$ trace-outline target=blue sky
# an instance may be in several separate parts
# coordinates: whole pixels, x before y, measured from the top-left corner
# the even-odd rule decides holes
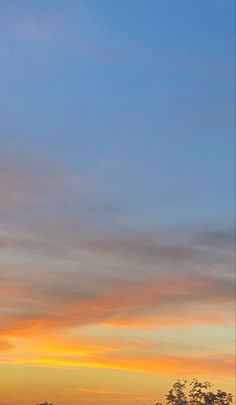
[[[16,2],[1,2],[1,116],[1,142],[35,150],[51,159],[58,159],[76,171],[85,171],[98,182],[111,187],[109,198],[120,202],[120,209],[134,213],[146,223],[172,223],[230,221],[233,214],[232,194],[233,172],[233,130],[234,120],[233,111],[234,93],[233,89],[234,51],[234,2],[229,0],[191,1],[93,1]]]
[[[180,224],[201,222],[230,221],[233,214],[232,193],[233,171],[233,118],[234,13],[234,2],[226,0],[194,1],[115,1],[96,1],[6,2],[1,2],[1,78],[1,142],[14,145],[22,149],[29,148],[72,167],[76,171],[85,171],[105,187],[112,186],[108,198],[120,203],[119,209],[135,213],[143,223],[159,224],[163,222]]]

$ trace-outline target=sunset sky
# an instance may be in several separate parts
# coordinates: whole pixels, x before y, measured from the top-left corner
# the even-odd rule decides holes
[[[0,0],[0,405],[34,405],[47,400],[55,405],[143,405],[160,401],[177,378],[211,380],[217,387],[233,393],[234,361],[234,130],[234,36],[235,0]]]

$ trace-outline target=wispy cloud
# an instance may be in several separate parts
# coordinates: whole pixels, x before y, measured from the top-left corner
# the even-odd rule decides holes
[[[105,210],[107,200],[93,198],[98,192],[89,188],[88,183],[71,175],[62,168],[55,168],[36,160],[18,159],[2,159],[0,176],[2,197],[0,208],[7,218],[0,233],[0,275],[1,295],[0,324],[2,361],[6,363],[29,364],[39,364],[51,366],[96,367],[148,372],[169,375],[177,374],[212,373],[232,373],[232,358],[220,351],[215,359],[204,354],[196,356],[191,348],[178,356],[160,352],[151,340],[145,343],[145,331],[169,329],[200,327],[203,334],[205,327],[228,327],[233,321],[234,290],[233,286],[234,236],[231,230],[218,228],[205,228],[175,229],[145,232],[128,230],[126,226],[117,229],[110,220],[106,224],[106,219],[100,212]],[[87,337],[76,344],[71,337],[90,328],[103,328],[103,339],[97,343]],[[109,330],[123,331],[121,341],[108,339]],[[137,341],[125,339],[126,332],[136,329]],[[70,206],[75,208],[72,214],[63,208],[68,200],[68,191],[70,196]],[[87,221],[76,212],[86,212]],[[94,208],[99,200],[100,209],[94,213]],[[23,224],[17,217],[24,214]],[[60,339],[60,344],[55,343],[56,335]],[[158,339],[160,347],[164,348],[162,341]]]

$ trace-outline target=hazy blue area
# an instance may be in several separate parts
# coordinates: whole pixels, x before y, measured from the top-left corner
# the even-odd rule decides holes
[[[234,109],[234,1],[228,0],[191,1],[157,0],[142,1],[138,0],[60,1],[0,1],[0,59],[1,91],[0,106],[1,134],[0,146],[36,151],[48,159],[57,161],[80,175],[90,177],[115,211],[134,218],[134,222],[138,227],[165,224],[185,225],[194,223],[229,224],[233,217]]]

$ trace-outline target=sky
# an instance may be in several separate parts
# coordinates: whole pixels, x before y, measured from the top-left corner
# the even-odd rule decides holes
[[[235,202],[234,198],[235,130],[235,2],[231,0],[113,0],[10,0],[1,0],[0,5],[0,378],[1,405],[31,405],[45,401],[58,405],[113,405],[152,404],[160,400],[178,378],[208,380],[218,388],[234,392],[234,239]]]

